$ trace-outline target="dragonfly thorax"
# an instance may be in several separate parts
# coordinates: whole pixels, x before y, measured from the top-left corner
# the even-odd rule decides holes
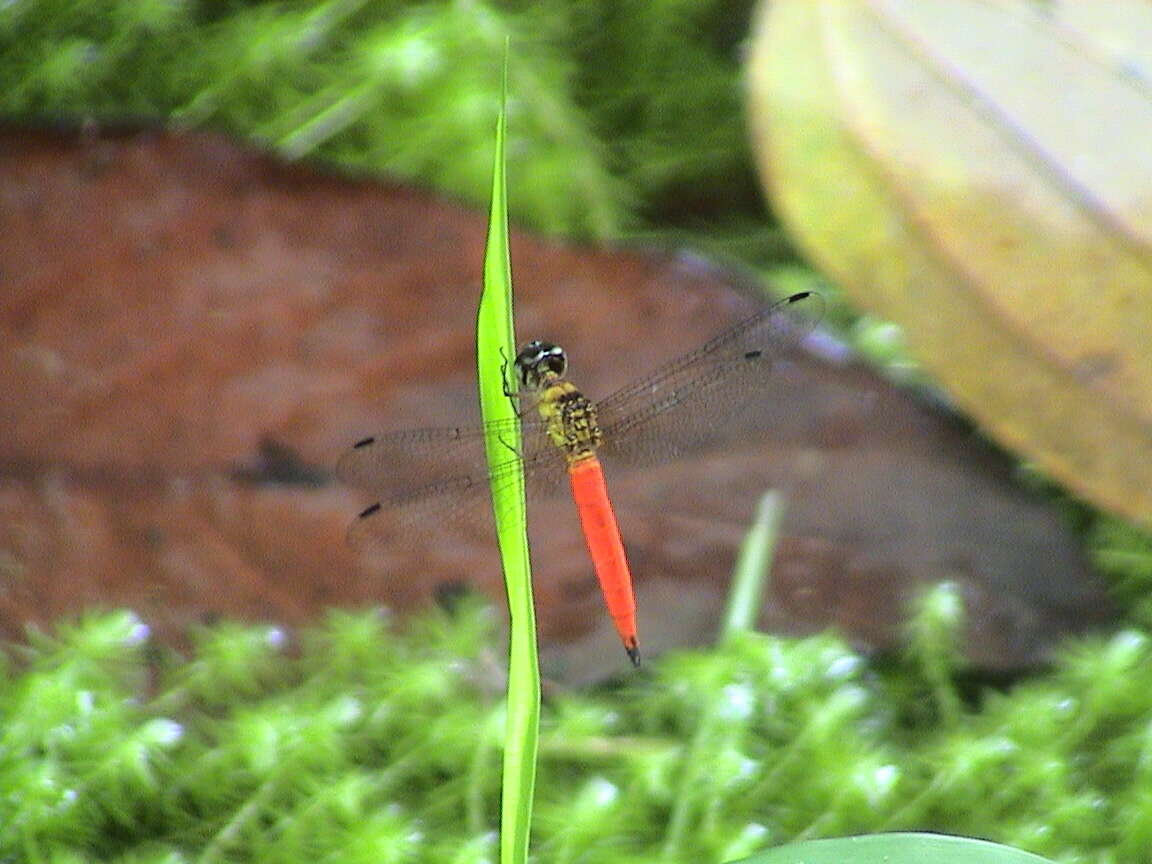
[[[514,362],[520,385],[526,390],[537,391],[564,376],[567,364],[566,355],[563,348],[552,343],[535,340],[525,345],[516,357]]]

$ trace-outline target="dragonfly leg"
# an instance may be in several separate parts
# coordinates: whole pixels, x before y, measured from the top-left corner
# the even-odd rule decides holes
[[[522,410],[519,404],[520,396],[519,390],[510,389],[508,375],[509,361],[501,346],[500,351],[500,355],[502,359],[501,367],[502,387],[503,394],[512,402],[517,417],[522,420],[526,409]]]
[[[513,400],[517,396],[516,392],[510,390],[508,376],[509,361],[501,345],[499,352],[502,359],[501,368],[502,388],[505,396]]]
[[[515,458],[523,458],[523,454],[515,447],[504,439],[502,435],[498,435],[497,438],[501,445],[505,447]]]

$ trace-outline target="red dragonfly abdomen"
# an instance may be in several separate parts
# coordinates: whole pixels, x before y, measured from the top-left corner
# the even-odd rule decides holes
[[[639,653],[636,629],[635,604],[631,576],[615,515],[608,496],[603,472],[599,461],[593,454],[576,460],[569,464],[568,471],[572,490],[584,535],[605,602],[629,657],[634,665],[639,665]]]

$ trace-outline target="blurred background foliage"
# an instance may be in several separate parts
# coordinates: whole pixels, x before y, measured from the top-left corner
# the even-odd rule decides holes
[[[484,3],[477,0],[431,3],[343,0],[323,2],[188,2],[184,0],[18,0],[0,6],[0,108],[4,114],[50,118],[83,116],[105,121],[144,117],[218,128],[263,143],[292,158],[313,157],[350,169],[388,174],[430,185],[478,205],[486,199],[503,42],[511,38],[509,174],[513,219],[543,232],[601,240],[653,226],[725,222],[746,226],[762,218],[763,209],[744,127],[740,78],[742,42],[748,31],[753,4],[747,0],[611,0]]]

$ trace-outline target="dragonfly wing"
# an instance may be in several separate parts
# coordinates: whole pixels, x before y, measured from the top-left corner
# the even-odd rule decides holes
[[[601,452],[609,462],[642,466],[732,439],[734,417],[761,409],[773,380],[771,373],[784,354],[814,327],[824,307],[818,295],[803,291],[757,312],[695,350],[671,362],[645,378],[609,396],[597,406],[604,437]]]
[[[357,548],[409,547],[432,529],[491,528],[490,486],[511,484],[523,464],[527,493],[534,498],[554,494],[564,473],[563,455],[550,441],[543,423],[532,421],[524,424],[521,457],[509,448],[509,458],[488,469],[482,427],[453,428],[447,427],[403,431],[365,439],[346,452],[336,468],[340,481],[378,496],[349,527],[349,541]]]
[[[336,475],[342,483],[378,496],[380,505],[387,507],[399,505],[413,497],[420,497],[422,489],[442,487],[446,489],[478,479],[477,471],[484,465],[484,436],[481,428],[443,427],[401,431],[362,439],[343,454],[336,467]]]

